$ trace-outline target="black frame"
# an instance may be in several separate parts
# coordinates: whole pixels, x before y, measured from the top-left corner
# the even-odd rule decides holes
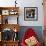
[[[38,20],[38,8],[37,7],[24,7],[24,19],[25,21],[37,21]],[[31,17],[31,11],[33,15],[32,15],[32,17]],[[29,14],[27,15],[27,14]],[[28,15],[30,15],[28,16]],[[35,14],[35,15],[34,15]],[[30,17],[29,17],[30,16]]]

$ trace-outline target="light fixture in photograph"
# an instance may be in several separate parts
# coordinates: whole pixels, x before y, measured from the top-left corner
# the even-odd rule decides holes
[[[15,8],[17,3],[16,1],[18,0],[15,0]]]

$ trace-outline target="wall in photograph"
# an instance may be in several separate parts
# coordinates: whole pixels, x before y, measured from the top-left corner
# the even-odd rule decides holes
[[[20,14],[19,18],[19,22],[20,26],[43,26],[43,16],[44,18],[43,13],[43,5],[42,4],[43,0],[17,0],[17,4],[18,2],[17,6],[19,7],[19,16]],[[24,18],[24,7],[38,7],[38,21],[25,21]],[[15,6],[15,2],[14,1],[16,0],[8,0],[10,1],[6,0],[0,0],[0,6],[2,7],[6,6],[5,7],[9,6],[8,7],[12,6],[11,7]]]
[[[43,31],[42,26],[21,26],[19,33],[19,38],[21,43],[22,37],[23,39],[24,34],[27,30],[28,28],[32,28],[37,35],[38,38],[41,43],[43,43],[43,39],[44,35],[43,37]]]
[[[19,24],[22,26],[43,26],[43,22],[44,24],[43,19],[44,15],[43,14],[43,5],[42,4],[43,0],[27,0],[21,1],[23,0],[20,1],[18,0],[18,4],[20,5],[20,13]],[[38,7],[38,21],[24,21],[24,7]],[[20,19],[21,17],[21,21]]]
[[[44,26],[46,26],[46,0],[44,0],[44,3],[43,1],[44,5],[43,4],[44,7]]]

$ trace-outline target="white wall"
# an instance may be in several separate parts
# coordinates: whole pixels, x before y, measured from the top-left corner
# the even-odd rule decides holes
[[[22,26],[43,26],[43,16],[44,18],[43,13],[43,9],[42,2],[44,1],[40,0],[17,0],[17,4],[18,2],[17,6],[21,9],[19,9],[19,16],[20,14],[19,19],[19,24]],[[38,21],[24,21],[24,7],[38,7]],[[10,6],[15,6],[15,5],[14,1],[16,0],[0,0],[0,6],[4,7],[5,5],[5,7]]]
[[[42,0],[24,0],[24,1],[21,0],[21,1],[17,1],[20,2],[20,6],[21,8],[20,8],[20,18],[19,19],[22,26],[25,26],[26,25],[26,26],[43,26],[43,6],[42,6]],[[24,7],[38,7],[38,21],[24,21]],[[20,19],[21,18],[21,19]]]

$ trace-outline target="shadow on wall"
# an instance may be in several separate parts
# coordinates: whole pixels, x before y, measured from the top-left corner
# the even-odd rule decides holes
[[[21,26],[20,29],[19,33],[19,37],[20,43],[22,39],[24,34],[28,28],[31,28],[35,31],[40,42],[43,43],[43,33],[42,26]]]

